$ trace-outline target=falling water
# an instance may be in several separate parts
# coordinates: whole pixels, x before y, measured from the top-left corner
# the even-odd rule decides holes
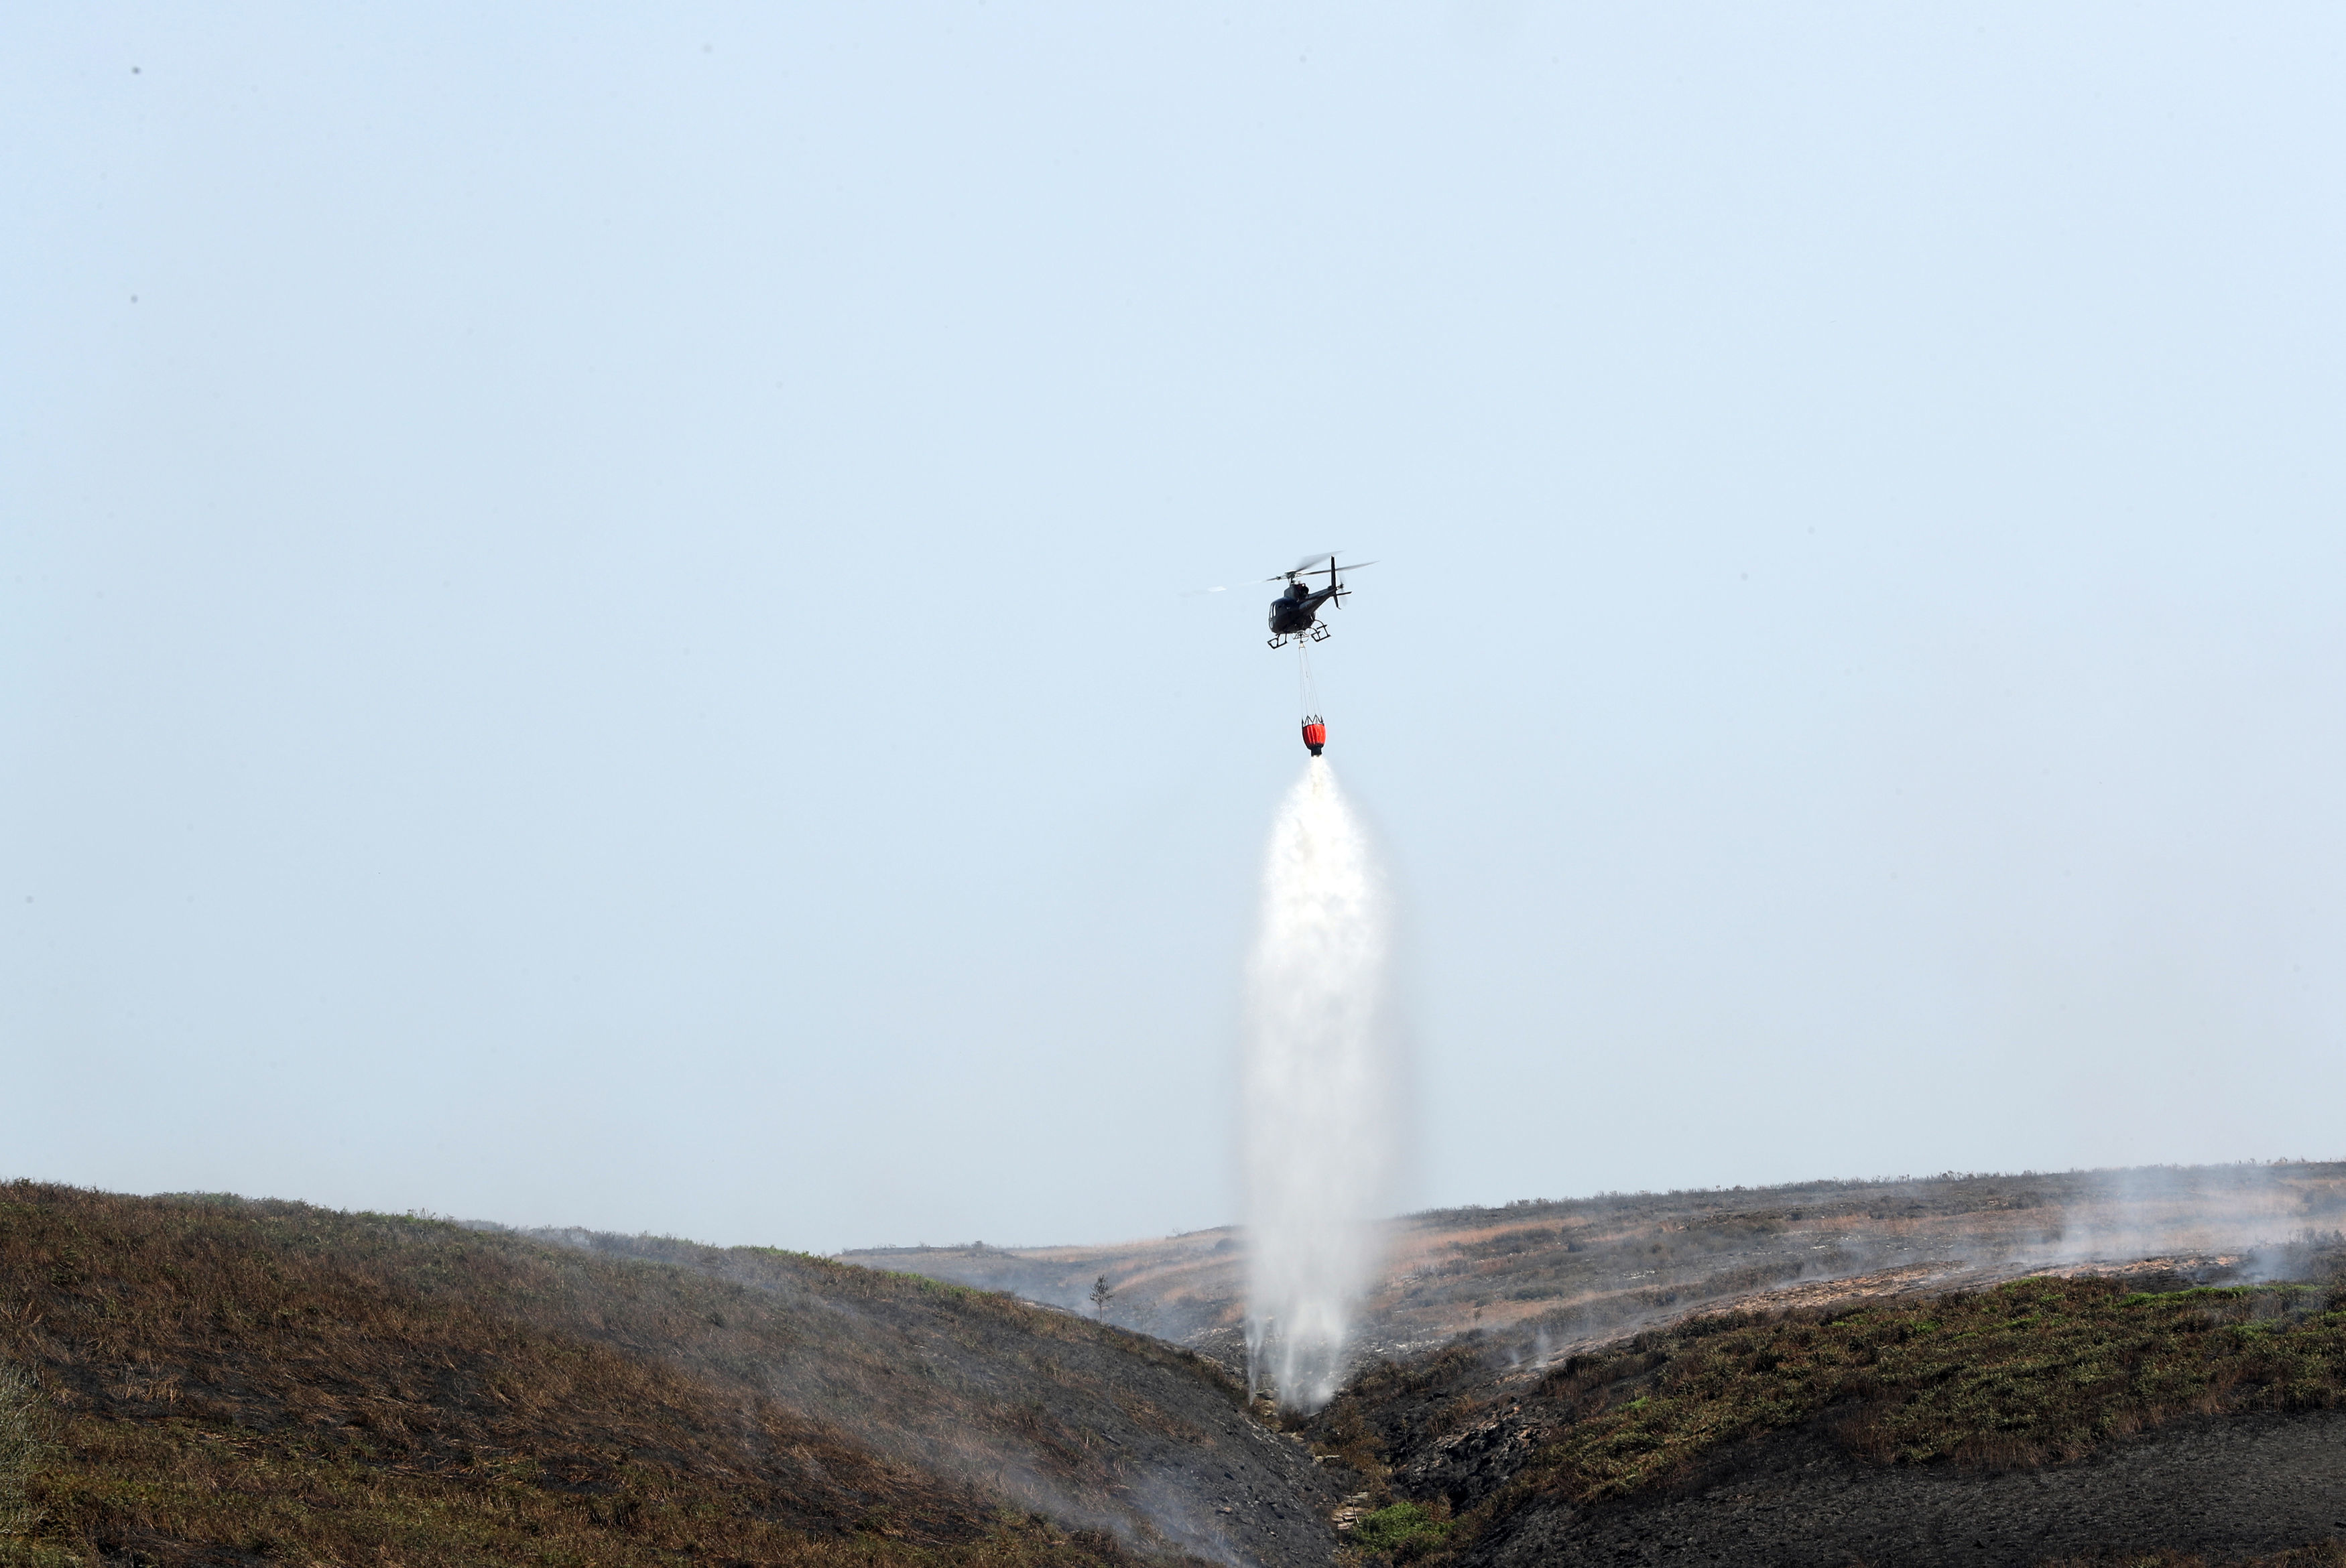
[[[1243,1091],[1243,1139],[1250,1241],[1247,1334],[1250,1383],[1270,1387],[1283,1406],[1309,1410],[1327,1402],[1341,1381],[1350,1316],[1377,1265],[1377,1220],[1388,1201],[1398,1126],[1397,1063],[1387,976],[1390,942],[1387,898],[1365,835],[1338,790],[1327,763],[1315,757],[1285,800],[1268,850],[1260,932],[1250,965]]]

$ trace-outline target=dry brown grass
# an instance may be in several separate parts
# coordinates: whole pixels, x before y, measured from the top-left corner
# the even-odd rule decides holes
[[[513,1563],[1073,1563],[1118,1556],[1113,1537],[1064,1531],[1023,1504],[1111,1482],[1115,1463],[1059,1412],[1001,1410],[949,1376],[925,1376],[888,1327],[941,1316],[956,1333],[1004,1340],[1011,1367],[1062,1371],[1053,1348],[1086,1354],[1109,1332],[923,1281],[772,1253],[751,1260],[773,1278],[761,1288],[680,1268],[610,1259],[424,1220],[209,1199],[138,1199],[19,1183],[0,1188],[0,1357],[31,1374],[49,1436],[17,1447],[18,1507],[39,1514],[0,1548],[0,1561]],[[1025,1441],[991,1442],[1007,1419]]]
[[[1767,1188],[1626,1194],[1419,1213],[1391,1225],[1383,1277],[1360,1313],[1357,1341],[1365,1359],[1417,1355],[1471,1329],[1510,1336],[1527,1355],[1589,1347],[1687,1313],[1805,1284],[1928,1267],[1948,1285],[1987,1285],[2056,1263],[2239,1253],[2250,1240],[2346,1226],[2346,1162],[1812,1182]],[[1080,1308],[1092,1281],[1104,1272],[1118,1294],[1110,1319],[1209,1349],[1233,1366],[1242,1366],[1243,1237],[1219,1231],[1106,1247],[885,1249],[858,1256],[881,1268],[905,1269]]]
[[[52,1424],[34,1380],[16,1367],[0,1361],[0,1540],[27,1536],[39,1522],[43,1512],[27,1499],[27,1482],[53,1451],[48,1440]]]

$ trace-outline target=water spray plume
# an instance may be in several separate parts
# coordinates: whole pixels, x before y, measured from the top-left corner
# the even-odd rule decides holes
[[[1340,794],[1328,764],[1315,756],[1283,803],[1268,850],[1260,933],[1250,965],[1243,1079],[1243,1143],[1250,1234],[1247,1336],[1250,1385],[1270,1388],[1288,1408],[1308,1410],[1325,1404],[1341,1381],[1350,1318],[1376,1269],[1380,1219],[1390,1197],[1398,1126],[1396,1026],[1387,978],[1391,943],[1388,898],[1366,835]]]

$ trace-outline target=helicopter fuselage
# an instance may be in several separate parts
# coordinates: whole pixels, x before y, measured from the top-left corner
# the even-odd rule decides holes
[[[1268,627],[1276,636],[1292,636],[1303,634],[1312,626],[1319,607],[1342,590],[1337,585],[1315,591],[1299,592],[1300,585],[1297,585],[1270,603]]]

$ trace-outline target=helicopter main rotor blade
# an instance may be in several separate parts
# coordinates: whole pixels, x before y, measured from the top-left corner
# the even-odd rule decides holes
[[[1271,577],[1260,580],[1264,583],[1291,582],[1298,577],[1314,575],[1329,575],[1379,563],[1373,561],[1352,563],[1339,563],[1332,567],[1326,565],[1313,566],[1309,564],[1315,560],[1327,560],[1331,558],[1324,554],[1306,558],[1302,564]]]
[[[1297,570],[1269,581],[1289,580],[1295,576],[1331,575],[1377,564],[1374,560],[1358,563],[1341,563],[1332,568],[1328,566]]]

